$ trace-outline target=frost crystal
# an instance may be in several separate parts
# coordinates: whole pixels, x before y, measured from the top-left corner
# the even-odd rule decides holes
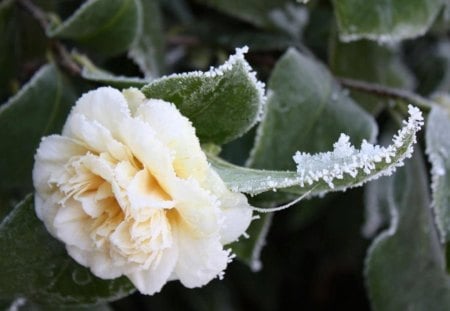
[[[297,165],[297,172],[299,176],[299,182],[302,187],[306,184],[312,185],[314,182],[323,181],[333,190],[335,179],[343,179],[346,173],[355,179],[359,174],[368,175],[375,172],[375,174],[369,178],[374,179],[384,175],[390,175],[398,167],[403,165],[403,159],[411,157],[413,150],[412,146],[416,141],[416,134],[420,129],[423,124],[423,118],[419,109],[410,105],[408,108],[409,114],[408,121],[403,121],[404,125],[394,137],[392,145],[385,147],[370,144],[364,139],[361,145],[361,149],[359,150],[352,146],[347,135],[342,134],[338,140],[334,145],[334,150],[330,152],[320,153],[314,155],[307,153],[297,152],[293,158]],[[383,165],[383,169],[378,172],[377,166]]]

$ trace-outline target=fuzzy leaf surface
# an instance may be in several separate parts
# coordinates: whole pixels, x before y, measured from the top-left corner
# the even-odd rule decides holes
[[[341,39],[345,41],[351,41],[364,38],[381,42],[393,42],[417,37],[425,34],[432,24],[443,7],[444,0],[368,0],[364,1],[354,0],[333,0],[334,8]]]
[[[69,257],[63,245],[50,236],[43,224],[35,215],[32,195],[28,195],[3,221],[0,225],[0,249],[9,256],[2,256],[0,263],[0,298],[9,298],[21,296],[41,305],[89,305],[119,299],[131,293],[134,289],[130,282],[124,277],[113,280],[102,280],[94,276],[88,269],[81,266]]]
[[[137,0],[89,0],[84,3],[76,12],[61,24],[47,31],[48,35],[53,37],[73,40],[82,45],[94,51],[103,55],[110,56],[116,55],[127,50],[130,45],[132,44],[137,33],[139,16]]]
[[[391,218],[390,227],[379,235],[374,241],[369,250],[366,260],[366,276],[370,299],[374,310],[444,310],[450,305],[450,279],[445,270],[444,255],[435,230],[431,213],[426,174],[423,160],[418,152],[412,159],[393,176],[380,182],[389,183],[389,193],[382,193],[389,206]]]
[[[2,147],[2,161],[0,161],[0,173],[1,177],[0,186],[5,189],[20,188],[30,191],[31,187],[31,172],[34,160],[33,156],[42,136],[48,135],[52,133],[59,132],[72,105],[75,101],[76,97],[67,80],[54,65],[44,65],[19,92],[0,108],[0,143]]]

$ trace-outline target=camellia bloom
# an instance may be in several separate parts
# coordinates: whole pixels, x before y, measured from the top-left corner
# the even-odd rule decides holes
[[[230,250],[224,249],[224,245],[238,239],[248,227],[252,217],[252,210],[243,194],[230,192],[218,175],[209,165],[189,120],[182,115],[173,104],[161,100],[147,99],[137,89],[129,89],[122,92],[109,87],[103,87],[83,95],[70,113],[61,135],[54,135],[43,138],[35,157],[33,180],[36,191],[35,204],[36,212],[51,234],[65,243],[68,253],[79,263],[89,268],[98,277],[108,279],[126,275],[143,294],[157,293],[168,280],[179,280],[187,287],[202,286],[223,273],[231,257]]]

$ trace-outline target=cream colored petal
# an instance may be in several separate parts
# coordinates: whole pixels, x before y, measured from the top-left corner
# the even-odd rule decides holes
[[[243,235],[248,228],[252,220],[252,210],[249,205],[246,198],[243,194],[230,192],[220,198],[221,202],[222,219],[223,221],[220,229],[221,243],[225,245],[235,241],[242,235]]]
[[[128,206],[128,201],[126,198],[126,194],[121,188],[118,184],[115,178],[115,173],[114,169],[113,164],[102,158],[91,154],[88,154],[81,159],[84,166],[88,169],[94,174],[99,176],[109,183],[116,199],[118,203],[124,211]]]
[[[131,119],[125,121],[120,124],[122,136],[122,140],[129,148],[133,154],[143,165],[158,181],[160,185],[167,193],[171,193],[171,189],[176,176],[172,164],[172,155],[169,149],[160,142],[156,134],[150,126],[142,121],[135,119]]]
[[[83,143],[92,152],[99,154],[105,152],[109,154],[115,159],[119,161],[127,161],[132,158],[128,149],[121,143],[115,139],[113,137],[110,131],[104,126],[98,122],[90,120],[84,115],[77,113],[72,113],[68,119],[65,126],[65,135]]]
[[[74,245],[82,249],[88,250],[94,248],[88,232],[90,218],[83,210],[80,205],[72,201],[64,207],[60,208],[55,216],[54,223],[55,232],[58,238],[68,245]]]
[[[138,172],[130,183],[127,192],[130,203],[131,213],[136,221],[142,221],[147,219],[152,215],[153,211],[152,209],[157,209],[172,208],[175,204],[159,185],[157,181],[150,175],[148,171],[144,169]]]
[[[185,179],[191,177],[196,178],[201,184],[205,176],[206,170],[208,166],[205,154],[201,150],[199,141],[195,134],[195,130],[190,121],[179,112],[175,105],[161,100],[153,99],[149,99],[146,103],[139,106],[136,115],[150,125],[157,134],[160,141],[171,150],[174,152],[174,159],[173,163],[176,174],[180,177]]]
[[[139,170],[139,169],[135,167],[128,162],[123,161],[123,162],[118,163],[114,169],[114,173],[116,178],[116,180],[119,186],[124,189],[128,188],[128,187],[130,183],[133,179],[136,174]]]
[[[87,151],[85,147],[70,139],[59,135],[52,135],[42,139],[39,147],[36,153],[34,167],[32,172],[33,182],[36,191],[43,195],[54,190],[54,188],[49,184],[49,180],[53,179],[64,174],[65,168],[65,164],[73,157],[85,154]]]
[[[134,241],[136,241],[142,251],[148,252],[152,252],[159,251],[168,247],[172,247],[173,241],[171,226],[166,216],[166,211],[162,210],[153,210],[152,216],[149,220],[142,222],[134,222],[130,229],[130,234]]]
[[[228,190],[224,183],[215,171],[210,167],[208,173],[205,183],[210,191],[217,196],[220,202],[220,208],[223,221],[220,230],[221,240],[222,244],[228,244],[238,239],[246,231],[250,224],[252,219],[252,210],[245,195],[239,193],[235,193]]]
[[[54,192],[49,195],[41,196],[39,192],[36,192],[34,201],[35,205],[35,210],[36,214],[44,223],[47,229],[52,235],[56,237],[56,235],[53,223],[55,218],[58,211],[61,207],[59,203],[63,197],[59,192]]]
[[[190,226],[192,233],[201,236],[210,235],[219,231],[221,217],[219,207],[219,202],[216,197],[204,189],[193,179],[183,180],[178,178],[171,194],[173,199],[176,203],[175,207],[184,222]]]
[[[131,223],[127,221],[122,221],[117,227],[111,235],[110,238],[111,245],[114,247],[114,250],[123,256],[128,256],[134,252],[135,248],[135,244],[131,236]]]
[[[81,114],[87,117],[88,120],[97,121],[109,130],[115,138],[119,137],[118,125],[125,119],[130,117],[128,105],[125,98],[120,91],[111,87],[101,87],[86,93],[76,102],[76,103],[69,116],[69,120],[73,114]],[[65,126],[63,130],[63,135],[66,135],[67,128]]]
[[[112,191],[111,184],[105,181],[99,186],[97,191],[96,194],[95,199],[99,201],[108,198],[113,197],[113,193]]]
[[[148,269],[143,270],[132,273],[127,275],[136,288],[143,294],[151,295],[159,292],[162,288],[167,282],[174,269],[179,256],[178,252],[178,248],[174,245],[174,246],[163,251],[163,254],[157,265],[152,266]]]
[[[143,104],[147,100],[144,94],[141,92],[136,88],[130,88],[123,90],[122,93],[126,99],[127,102],[132,115],[133,116],[134,116],[139,106]]]
[[[219,240],[219,235],[206,238],[197,238],[193,237],[182,228],[178,227],[178,236],[179,258],[175,269],[176,275],[183,285],[190,288],[203,286],[221,274],[226,267],[229,260],[229,252],[224,250],[222,245]]]
[[[111,257],[103,249],[88,251],[83,250],[75,246],[66,245],[66,249],[71,257],[80,264],[86,267],[89,267],[93,274],[100,278],[105,279],[113,279],[118,277],[123,274],[123,267],[117,265],[117,262],[111,260]]]
[[[79,201],[84,212],[88,215],[93,218],[100,216],[104,211],[102,207],[98,202],[96,197],[98,192],[94,191],[89,191],[77,196],[77,200]]]

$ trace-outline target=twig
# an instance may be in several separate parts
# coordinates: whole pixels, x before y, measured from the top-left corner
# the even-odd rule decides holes
[[[41,27],[44,31],[48,28],[49,24],[48,18],[46,13],[32,2],[28,0],[16,0],[19,5],[28,12],[37,20]]]
[[[338,78],[338,80],[342,86],[358,91],[372,94],[381,97],[396,99],[400,99],[408,102],[426,111],[430,110],[434,104],[433,102],[425,98],[406,90],[392,88],[377,84],[356,80],[344,78]]]
[[[81,69],[79,65],[73,60],[67,48],[59,41],[55,39],[50,40],[51,49],[54,53],[56,61],[63,67],[68,70],[71,74],[76,75],[81,75]],[[17,2],[22,8],[33,16],[39,24],[44,32],[46,32],[50,24],[46,13],[42,9],[35,5],[32,1],[28,0],[16,0]]]

